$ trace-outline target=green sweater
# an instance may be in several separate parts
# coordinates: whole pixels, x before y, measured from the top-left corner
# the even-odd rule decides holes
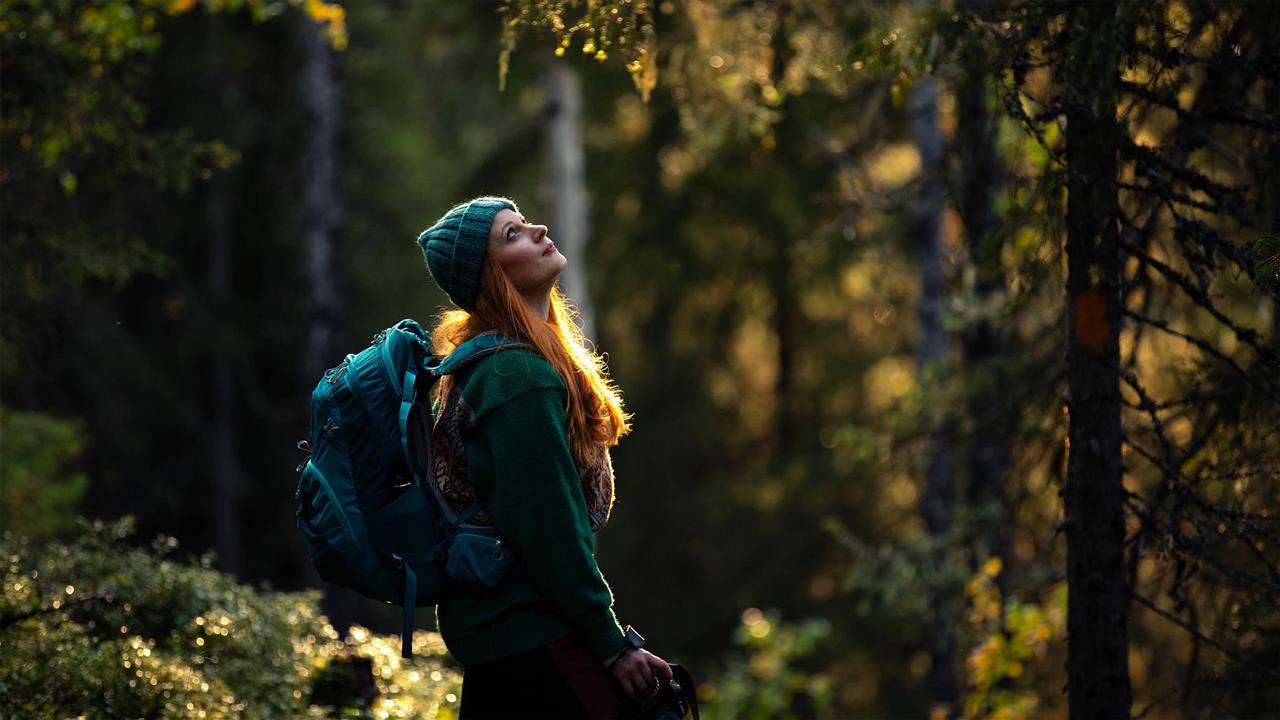
[[[507,543],[516,553],[524,571],[495,588],[475,593],[451,595],[436,607],[438,627],[451,654],[464,665],[496,660],[575,633],[598,659],[605,660],[626,644],[612,607],[613,597],[593,557],[592,536],[580,479],[567,442],[566,386],[549,362],[531,350],[517,349],[490,354],[454,377],[464,400],[474,413],[477,427],[465,440],[468,479]]]

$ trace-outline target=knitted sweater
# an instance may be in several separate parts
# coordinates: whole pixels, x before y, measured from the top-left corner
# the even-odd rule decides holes
[[[575,633],[598,659],[609,658],[626,644],[612,608],[613,598],[592,553],[592,531],[580,478],[568,445],[565,384],[548,361],[532,351],[520,349],[499,352],[484,358],[455,376],[455,389],[460,389],[450,402],[461,398],[470,429],[464,434],[466,476],[507,544],[515,551],[522,570],[495,588],[474,593],[454,593],[437,606],[437,624],[450,653],[464,665],[489,661],[528,650]]]

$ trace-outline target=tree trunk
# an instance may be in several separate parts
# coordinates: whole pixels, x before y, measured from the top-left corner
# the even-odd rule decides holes
[[[1069,346],[1068,351],[1069,450],[1067,480],[1064,490],[1068,591],[1068,710],[1071,718],[1128,718],[1131,708],[1127,621],[1129,596],[1124,563],[1124,490],[1122,482],[1119,370],[1119,337],[1121,264],[1118,247],[1116,160],[1118,129],[1114,120],[1117,79],[1117,21],[1114,2],[1078,3],[1071,9],[1063,81],[1066,91],[1068,194],[1067,225]]]
[[[338,363],[343,347],[341,330],[344,284],[339,261],[339,237],[344,221],[344,203],[339,174],[339,143],[341,100],[336,74],[334,51],[321,34],[320,28],[304,14],[296,13],[305,54],[302,75],[306,127],[302,161],[303,237],[307,283],[306,321],[307,325],[306,346],[303,367],[308,390],[327,368]],[[343,634],[355,618],[356,598],[349,592],[325,593],[322,607],[333,626]],[[321,586],[321,579],[309,562],[306,573],[313,585]]]
[[[772,220],[772,236],[775,253],[768,277],[774,300],[773,326],[777,341],[777,372],[775,384],[776,409],[775,414],[776,460],[783,464],[790,458],[796,446],[797,426],[796,400],[794,396],[794,359],[798,334],[796,294],[792,277],[796,239],[787,218],[775,216]],[[775,86],[782,84],[795,53],[789,39],[792,8],[791,0],[781,0],[775,4],[775,29],[771,42],[773,53],[770,75]],[[782,117],[775,128],[776,158],[788,158],[793,130],[793,95],[787,94],[778,110]]]
[[[213,411],[210,420],[210,443],[212,450],[211,483],[214,542],[221,569],[237,576],[243,571],[240,516],[238,498],[240,468],[235,427],[235,399],[238,393],[226,339],[228,332],[214,332],[215,346],[212,350],[213,370]],[[225,326],[229,298],[231,245],[226,191],[227,177],[219,176],[210,185],[206,206],[206,226],[208,230],[208,283],[212,304],[217,312],[215,327]]]
[[[1009,463],[1012,432],[1012,410],[1007,403],[991,402],[1003,380],[996,363],[1007,352],[1007,340],[1001,328],[984,317],[961,337],[965,368],[983,378],[979,391],[970,394],[967,411],[973,428],[972,452],[968,465],[968,483],[965,495],[966,504],[977,513],[972,535],[977,559],[1006,556],[1007,539],[1004,535],[1007,526],[1003,482]],[[954,144],[960,163],[959,207],[970,263],[975,271],[974,301],[981,307],[988,307],[1007,286],[1001,263],[1003,240],[998,234],[995,198],[1001,179],[995,145],[993,121],[987,107],[987,70],[983,56],[966,57],[957,98],[957,132]],[[980,13],[986,8],[986,0],[969,0],[963,4],[967,10]]]
[[[210,506],[213,528],[213,543],[221,570],[237,576],[243,572],[242,526],[238,500],[240,467],[236,437],[236,419],[235,402],[238,392],[230,355],[228,316],[230,295],[232,242],[228,187],[230,170],[217,173],[208,185],[205,200],[205,226],[207,233],[207,254],[206,283],[215,314],[212,349],[212,410],[210,418]],[[205,43],[204,82],[208,88],[226,88],[210,97],[215,107],[229,114],[235,112],[235,89],[226,85],[218,64],[221,48],[221,18],[205,15],[202,19]]]
[[[1268,147],[1267,159],[1264,165],[1264,171],[1268,179],[1266,199],[1266,207],[1270,208],[1269,223],[1265,230],[1266,234],[1280,235],[1280,135],[1274,135]],[[1271,346],[1280,353],[1280,299],[1272,303]],[[1280,84],[1273,82],[1269,84],[1266,94],[1268,108],[1280,108]]]
[[[909,121],[912,139],[921,157],[921,176],[920,193],[916,200],[912,229],[920,286],[917,308],[919,331],[916,354],[917,371],[921,384],[933,384],[940,380],[948,345],[948,336],[941,322],[946,290],[942,263],[943,251],[942,222],[945,199],[942,174],[942,143],[937,123],[937,84],[934,78],[926,75],[913,85],[908,100]],[[944,432],[935,430],[929,434],[924,488],[919,506],[928,532],[936,538],[943,538],[951,532],[954,507],[954,465],[952,448]],[[931,657],[927,686],[932,705],[952,708],[958,699],[955,660],[954,620],[947,611],[935,612],[926,630],[926,640]],[[940,549],[934,560],[936,572],[946,562],[945,553]]]
[[[551,60],[544,65],[543,82],[548,101],[548,118],[546,129],[552,199],[551,237],[568,262],[560,281],[562,290],[575,301],[579,314],[579,321],[586,337],[595,341],[594,315],[586,278],[585,251],[588,238],[588,199],[585,181],[585,155],[581,128],[582,94],[579,74],[567,61]]]

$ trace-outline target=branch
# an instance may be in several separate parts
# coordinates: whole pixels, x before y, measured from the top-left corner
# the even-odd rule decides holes
[[[1164,321],[1142,315],[1127,308],[1122,308],[1121,314],[1141,323],[1157,328],[1168,334],[1178,337],[1195,346],[1204,352],[1220,360],[1226,364],[1247,381],[1251,381],[1249,374],[1231,359],[1204,340],[1173,329]]]
[[[1280,78],[1280,68],[1259,58],[1238,57],[1233,54],[1223,57],[1202,57],[1195,54],[1169,48],[1156,48],[1151,45],[1135,41],[1131,47],[1167,65],[1190,65],[1201,64],[1212,67],[1222,66],[1243,70],[1260,78],[1275,80]]]
[[[1224,111],[1203,111],[1182,109],[1176,98],[1161,96],[1143,85],[1122,80],[1118,83],[1120,90],[1133,94],[1144,100],[1174,110],[1180,119],[1192,122],[1206,121],[1237,124],[1260,129],[1269,132],[1280,130],[1280,116],[1272,115],[1264,115],[1257,117],[1237,114]]]
[[[1140,185],[1135,183],[1117,182],[1117,188],[1145,194],[1214,214],[1221,215],[1231,215],[1231,211],[1218,204],[1196,200],[1187,195],[1171,189],[1165,183]]]
[[[1152,422],[1155,433],[1170,472],[1176,477],[1180,477],[1180,472],[1177,468],[1182,463],[1177,457],[1172,444],[1168,438],[1161,420],[1155,410],[1155,404],[1132,372],[1120,369],[1120,377],[1138,394],[1140,401],[1139,407],[1146,411]]]
[[[1242,198],[1245,188],[1227,185],[1215,181],[1199,171],[1167,160],[1160,155],[1157,148],[1140,145],[1126,132],[1120,134],[1118,148],[1121,154],[1133,159],[1137,164],[1137,171],[1139,175],[1149,178],[1152,182],[1164,182],[1164,178],[1155,171],[1162,170],[1173,179],[1181,182],[1189,187],[1204,192],[1225,209],[1219,213],[1229,215],[1247,225],[1249,221],[1243,208],[1245,204]]]
[[[1234,332],[1238,340],[1250,346],[1262,357],[1271,362],[1279,362],[1276,351],[1259,342],[1257,331],[1239,326],[1221,312],[1204,293],[1197,289],[1191,281],[1182,274],[1165,263],[1150,256],[1120,237],[1116,242],[1130,255],[1140,258],[1183,289],[1195,302],[1211,314],[1214,318]]]
[[[1216,648],[1235,661],[1243,665],[1251,665],[1233,651],[1220,642],[1204,634],[1181,618],[1158,607],[1150,600],[1135,591],[1131,591],[1130,596],[1141,605],[1149,609],[1161,617],[1182,628],[1199,640]],[[1280,672],[1273,670],[1264,670],[1264,674],[1273,677],[1280,678]]]

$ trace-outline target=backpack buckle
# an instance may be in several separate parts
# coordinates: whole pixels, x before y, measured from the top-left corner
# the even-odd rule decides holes
[[[299,441],[296,445],[297,449],[302,450],[307,456],[299,463],[295,469],[295,473],[300,472],[307,462],[307,458],[309,458],[312,452],[308,441],[304,439]]]
[[[322,428],[326,434],[326,435],[331,436],[340,428],[331,416]]]
[[[344,359],[339,365],[325,372],[324,377],[331,384],[336,384],[348,368],[348,360]]]

